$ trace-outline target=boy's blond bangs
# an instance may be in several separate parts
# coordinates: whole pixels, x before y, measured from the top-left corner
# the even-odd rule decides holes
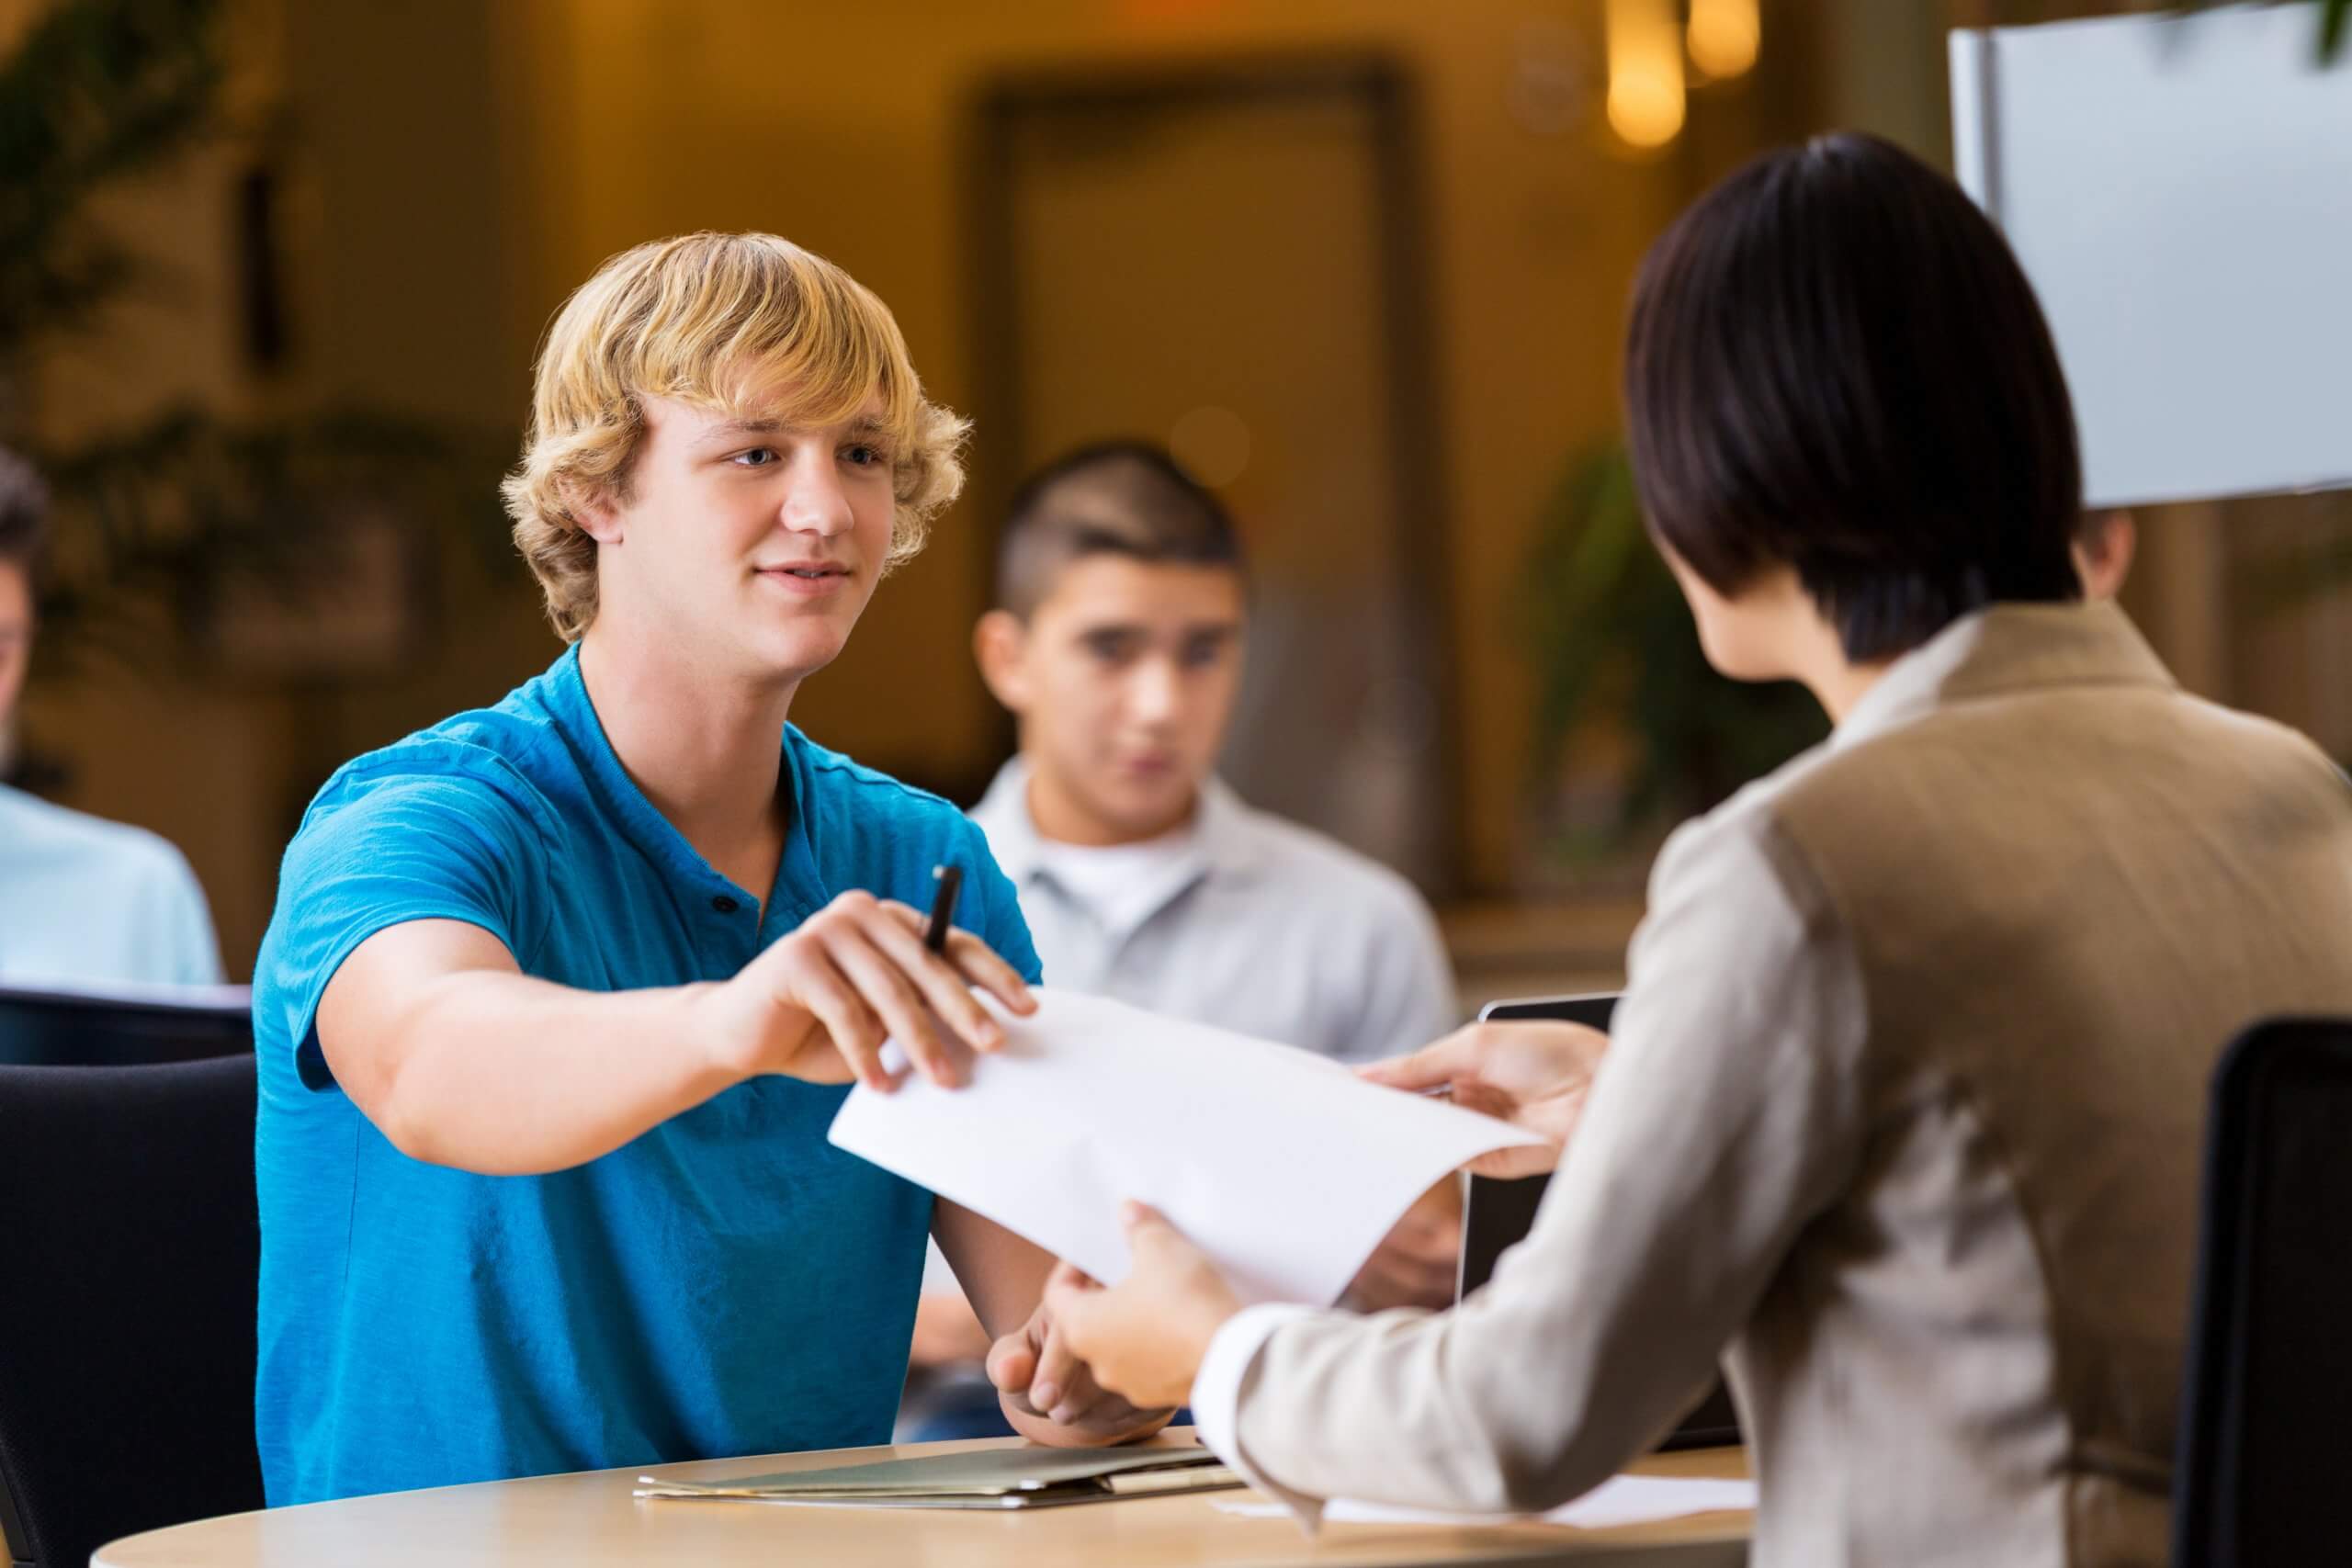
[[[548,613],[560,635],[575,641],[595,615],[595,547],[571,513],[578,500],[602,493],[627,497],[628,468],[645,431],[640,397],[662,396],[737,417],[777,418],[800,425],[851,421],[875,405],[893,468],[897,509],[887,571],[920,550],[930,519],[961,490],[964,420],[925,400],[902,337],[886,305],[839,267],[774,235],[696,233],[642,245],[611,259],[569,300],[551,326],[537,366],[532,422],[522,466],[503,486],[516,541],[546,592]]]

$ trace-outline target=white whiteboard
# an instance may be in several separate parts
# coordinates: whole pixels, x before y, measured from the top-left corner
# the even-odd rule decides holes
[[[1950,42],[1959,179],[2007,233],[2051,320],[2080,425],[2087,501],[2095,506],[2352,484],[2352,49],[2325,69],[2317,64],[2318,6],[2237,6],[2184,18],[2142,16],[1954,33]]]

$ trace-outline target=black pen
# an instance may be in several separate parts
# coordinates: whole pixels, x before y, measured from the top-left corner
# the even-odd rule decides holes
[[[933,868],[936,887],[923,938],[924,946],[933,953],[944,955],[963,876],[960,868],[953,864],[940,864]]]

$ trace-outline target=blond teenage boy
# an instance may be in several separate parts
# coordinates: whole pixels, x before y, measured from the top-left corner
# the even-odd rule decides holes
[[[838,655],[875,587],[959,487],[962,422],[927,400],[888,309],[837,267],[772,235],[690,234],[615,256],[562,309],[541,354],[525,460],[505,486],[515,534],[569,649],[515,693],[348,763],[322,789],[288,853],[254,994],[261,1091],[256,1161],[263,1228],[256,1433],[272,1504],[530,1473],[882,1441],[890,1430],[929,1228],[998,1339],[991,1359],[1013,1423],[1046,1442],[1111,1441],[1157,1425],[1070,1373],[1035,1312],[1048,1260],[1000,1227],[827,1145],[824,1132],[851,1079],[887,1086],[878,1047],[895,1034],[926,1075],[951,1086],[1000,1035],[967,985],[1023,1010],[1038,969],[1016,902],[978,831],[949,806],[820,748],[786,722],[798,684]],[[914,910],[940,862],[966,869],[960,931],[941,958],[925,952]]]

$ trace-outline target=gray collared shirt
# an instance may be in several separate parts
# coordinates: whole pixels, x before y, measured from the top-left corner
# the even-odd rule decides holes
[[[1114,920],[1056,876],[1027,806],[1028,768],[1018,757],[1005,766],[970,816],[985,831],[999,864],[1017,888],[1048,986],[1114,998],[1160,1013],[1291,1043],[1347,1061],[1369,1060],[1419,1047],[1452,1028],[1460,1016],[1450,968],[1434,920],[1418,892],[1399,874],[1315,832],[1251,808],[1217,779],[1205,784],[1184,863],[1162,879],[1159,900]]]

